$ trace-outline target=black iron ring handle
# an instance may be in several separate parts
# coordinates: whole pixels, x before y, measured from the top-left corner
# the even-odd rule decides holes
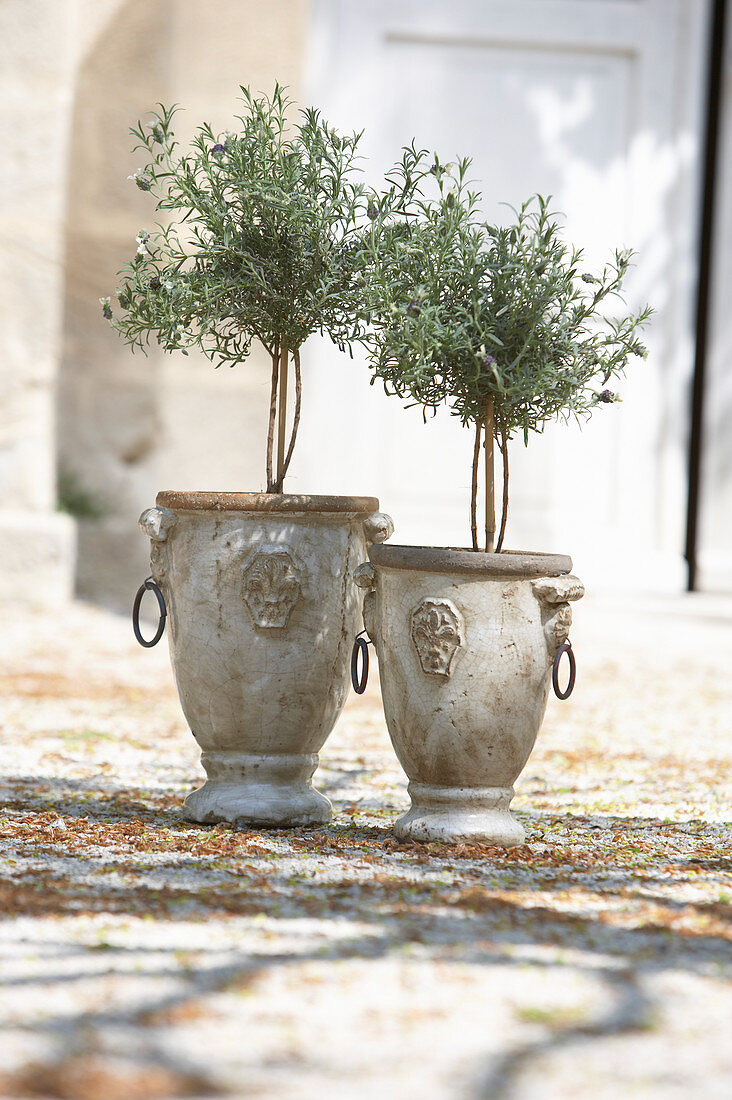
[[[361,636],[367,632],[362,631],[355,639],[351,657],[351,679],[354,691],[360,695],[364,693],[368,682],[369,666],[369,657],[368,648],[369,640]],[[361,656],[361,673],[360,678],[358,669],[359,659],[359,653]]]
[[[576,662],[570,640],[560,645],[557,649],[554,656],[552,668],[552,684],[554,692],[558,699],[565,700],[571,695],[575,685],[576,675]],[[562,656],[565,652],[567,654],[569,663],[569,677],[567,685],[564,691],[561,691],[559,683],[559,668]]]
[[[138,590],[133,604],[132,619],[133,629],[136,639],[140,645],[146,648],[152,648],[160,641],[165,630],[167,614],[167,610],[164,597],[160,589],[152,577],[148,577]],[[139,620],[139,612],[142,599],[147,590],[154,592],[158,603],[160,617],[157,630],[152,640],[147,640],[141,635]]]

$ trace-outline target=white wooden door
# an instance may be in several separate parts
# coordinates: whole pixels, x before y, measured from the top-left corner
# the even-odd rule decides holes
[[[543,435],[511,445],[511,502],[507,543],[510,548],[570,552],[577,572],[594,585],[682,589],[689,381],[692,365],[692,324],[699,141],[705,66],[707,3],[693,0],[317,0],[313,7],[307,98],[341,129],[364,129],[365,168],[373,179],[389,167],[412,138],[448,159],[471,154],[488,219],[501,219],[503,200],[516,204],[534,192],[553,195],[555,209],[565,213],[567,237],[585,249],[588,266],[600,264],[616,246],[632,246],[640,254],[628,287],[632,307],[649,301],[657,311],[647,337],[649,361],[634,360],[622,390],[623,404],[601,408],[583,429],[553,424]],[[419,409],[403,410],[398,399],[386,398],[358,358],[354,363],[322,341],[308,348],[302,438],[290,490],[375,493],[396,521],[395,541],[458,546],[469,542],[468,511],[472,436],[446,411],[424,425]]]

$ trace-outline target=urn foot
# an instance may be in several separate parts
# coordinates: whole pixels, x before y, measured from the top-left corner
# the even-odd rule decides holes
[[[488,787],[482,788],[441,787],[411,782],[408,788],[413,806],[393,825],[396,838],[421,842],[475,842],[507,847],[523,844],[525,838],[524,828],[510,813],[509,805],[514,793],[513,788]]]
[[[332,808],[329,800],[312,786],[312,776],[318,764],[318,754],[290,755],[276,755],[215,752],[204,752],[201,759],[208,777],[203,786],[193,792],[184,801],[183,814],[186,819],[201,823],[229,822],[239,825],[251,825],[265,827],[288,827],[324,824],[331,820]]]

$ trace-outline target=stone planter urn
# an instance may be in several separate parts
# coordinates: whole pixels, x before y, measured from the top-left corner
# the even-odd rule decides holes
[[[331,803],[311,785],[319,752],[340,713],[348,691],[350,650],[354,634],[360,629],[361,596],[353,575],[371,544],[388,538],[394,529],[390,519],[379,512],[376,498],[166,491],[158,494],[155,507],[143,512],[139,524],[151,540],[151,573],[165,600],[172,666],[184,715],[200,748],[207,781],[185,799],[183,814],[197,823],[224,821],[262,826],[313,825],[331,820]]]
[[[555,654],[568,638],[571,621],[570,602],[583,596],[583,585],[572,574],[569,556],[505,552],[500,554],[392,545],[371,547],[368,561],[357,570],[356,581],[365,589],[364,624],[378,655],[382,696],[389,733],[398,758],[409,779],[411,807],[395,824],[396,837],[418,841],[469,841],[511,846],[524,842],[524,829],[509,811],[514,784],[532,751],[546,708]]]

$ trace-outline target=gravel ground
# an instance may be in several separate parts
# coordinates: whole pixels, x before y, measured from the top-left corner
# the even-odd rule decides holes
[[[235,1096],[301,1100],[328,1090],[343,1100],[380,1097],[431,1098],[725,1098],[732,1096],[732,887],[729,820],[732,707],[732,599],[682,598],[584,602],[575,609],[578,685],[570,702],[550,701],[546,721],[513,802],[529,836],[522,848],[398,844],[389,826],[406,804],[406,783],[389,745],[376,685],[349,703],[321,758],[318,782],[338,810],[331,826],[309,830],[251,833],[186,824],[177,812],[184,795],[201,781],[196,748],[181,716],[164,647],[146,652],[135,646],[128,621],[81,603],[56,614],[7,609],[0,635],[0,723],[4,736],[0,787],[1,903],[0,1095],[105,1100]]]

